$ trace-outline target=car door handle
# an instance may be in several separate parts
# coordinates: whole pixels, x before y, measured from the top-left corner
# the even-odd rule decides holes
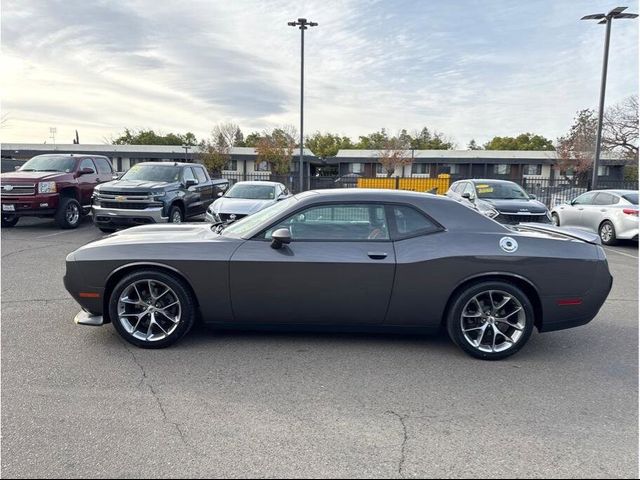
[[[368,252],[368,255],[371,259],[380,260],[387,258],[388,254],[385,252]]]

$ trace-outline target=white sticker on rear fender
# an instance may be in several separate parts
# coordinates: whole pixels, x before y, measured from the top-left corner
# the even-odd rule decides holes
[[[501,249],[508,253],[512,253],[516,252],[518,248],[518,244],[516,240],[510,237],[502,237],[499,243]]]

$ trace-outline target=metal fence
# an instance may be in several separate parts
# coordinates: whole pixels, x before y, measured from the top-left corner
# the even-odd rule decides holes
[[[310,190],[336,188],[385,188],[445,194],[453,180],[447,174],[441,175],[437,178],[409,177],[405,178],[397,177],[366,177],[354,174],[339,176],[320,176],[304,177],[303,189],[299,189],[299,176],[295,173],[280,175],[267,172],[241,173],[229,173],[225,172],[220,176],[229,180],[231,185],[239,181],[272,181],[284,184],[292,193],[297,193],[303,190]],[[530,194],[534,195],[549,208],[557,204],[567,202],[590,189],[590,180],[560,177],[553,178],[537,177],[524,177],[516,179],[509,179],[519,184]],[[598,189],[621,189],[638,190],[638,181],[605,179],[599,179]],[[455,181],[467,179],[456,177]]]

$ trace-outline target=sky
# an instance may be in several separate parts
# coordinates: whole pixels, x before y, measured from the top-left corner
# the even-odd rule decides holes
[[[578,21],[585,14],[605,12],[619,5],[629,5],[629,12],[638,13],[638,1],[618,2],[595,0],[433,0],[361,1],[339,0],[295,1],[240,0],[124,1],[74,0],[2,0],[1,8],[0,108],[3,120],[0,135],[1,142],[51,143],[49,127],[57,127],[56,143],[71,143],[77,128],[81,143],[103,143],[119,135],[125,127],[177,133],[194,132],[198,138],[206,137],[217,122],[239,123],[245,134],[284,125],[299,126],[300,78],[300,32],[286,23],[303,16],[320,24],[305,33],[305,134],[322,130],[356,138],[384,127],[391,133],[429,128],[443,133],[463,150],[472,138],[481,144],[494,137],[533,132],[554,140],[568,130],[576,110],[598,106],[605,27],[593,21]],[[607,91],[607,106],[638,92],[638,20],[621,20],[613,23]]]

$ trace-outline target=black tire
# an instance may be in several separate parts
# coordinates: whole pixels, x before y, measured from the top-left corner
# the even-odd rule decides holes
[[[5,228],[10,228],[15,226],[18,222],[20,217],[19,217],[15,215],[2,215],[1,220],[1,226]]]
[[[182,223],[184,220],[184,214],[181,208],[177,205],[173,205],[170,210],[169,215],[168,222],[171,223]],[[176,219],[179,215],[179,219],[177,222]]]
[[[107,234],[114,233],[116,230],[116,228],[100,227],[98,227],[100,231]]]
[[[109,310],[109,317],[117,332],[128,342],[138,347],[152,349],[164,348],[173,345],[188,333],[195,323],[197,307],[193,295],[183,280],[172,275],[156,270],[147,269],[134,272],[124,277],[110,293],[108,306]],[[162,339],[152,340],[137,338],[143,334],[141,330],[138,337],[134,336],[138,332],[134,329],[133,333],[128,332],[118,314],[118,305],[120,297],[126,288],[136,282],[143,282],[150,280],[152,285],[160,285],[153,282],[160,282],[171,289],[179,303],[180,312],[177,327]],[[150,314],[142,317],[141,329],[148,333]],[[163,317],[164,327],[174,325]],[[159,335],[158,327],[151,327],[151,331],[155,330]],[[167,301],[171,301],[172,297],[167,294],[163,297],[169,297]],[[145,297],[145,290],[141,289],[141,295]]]
[[[554,212],[553,214],[552,212],[552,221],[553,225],[558,226],[560,226],[560,220],[558,214]]]
[[[74,229],[78,227],[82,219],[82,209],[79,203],[76,199],[69,197],[62,197],[54,218],[59,227],[65,229]]]
[[[602,222],[598,230],[600,238],[603,244],[608,246],[612,246],[617,244],[617,238],[615,228],[613,224],[607,220]]]
[[[524,292],[514,285],[500,281],[487,281],[470,285],[456,295],[452,302],[447,315],[446,323],[448,333],[453,342],[468,354],[474,357],[486,360],[500,360],[508,357],[516,353],[524,346],[531,336],[534,325],[534,310],[530,300]],[[513,310],[517,310],[517,302],[521,307],[524,314],[516,316],[518,324],[522,323],[522,330],[518,331],[514,328],[510,335],[519,335],[512,345],[501,351],[485,351],[471,344],[463,332],[463,321],[462,316],[463,310],[475,297],[484,295],[491,290],[494,296],[502,300],[508,296],[514,298],[518,301],[512,303]],[[486,323],[490,323],[483,331],[481,340],[492,340],[494,336],[500,339],[500,345],[507,345],[502,336],[496,336],[488,327],[493,325],[493,320],[486,320],[469,316],[465,322],[476,322],[480,327],[470,324],[470,330],[478,330]],[[504,321],[501,326],[507,333],[512,329],[504,327]],[[493,313],[490,319],[498,318]],[[484,301],[477,304],[484,307]],[[507,296],[502,296],[499,292],[504,292]],[[501,325],[496,322],[497,327],[491,327],[496,329]]]

